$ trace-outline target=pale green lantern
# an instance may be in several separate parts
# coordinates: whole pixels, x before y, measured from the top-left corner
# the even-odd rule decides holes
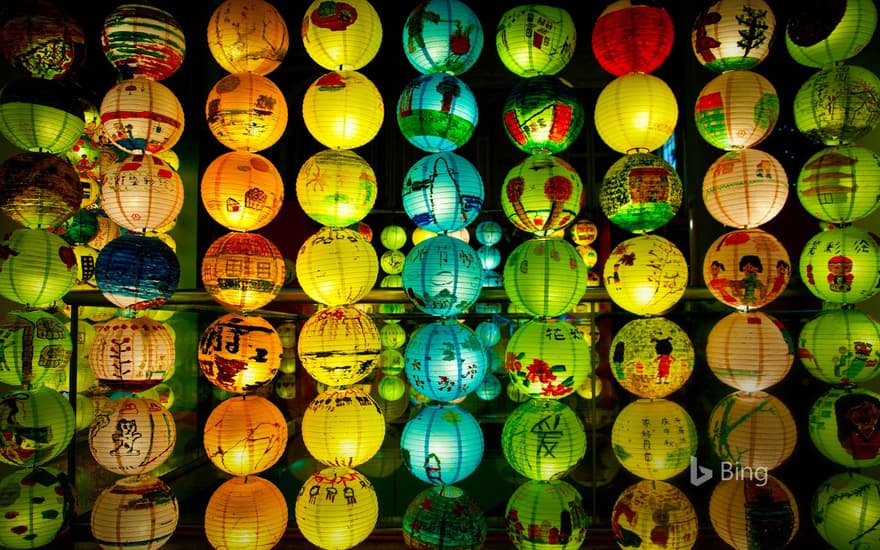
[[[785,31],[785,44],[791,58],[799,64],[817,68],[849,59],[859,53],[870,41],[877,25],[877,9],[872,0],[846,0],[834,2],[801,3],[789,18]]]
[[[519,550],[542,550],[546,549],[575,550],[581,547],[586,536],[590,518],[584,507],[579,491],[570,484],[561,480],[542,481],[538,480],[529,480],[517,488],[508,500],[505,511],[505,524],[508,536],[515,547]]]
[[[808,373],[820,380],[829,384],[852,383],[859,383],[875,378],[880,371],[880,325],[872,315],[854,308],[826,309],[802,326],[798,341],[798,356]]]
[[[516,330],[509,339],[506,349],[506,361],[505,365],[511,384],[534,398],[560,399],[573,393],[589,376],[591,369],[590,346],[575,325],[561,320],[532,319]]]
[[[812,155],[801,168],[797,182],[797,196],[803,208],[814,217],[825,222],[838,224],[849,223],[867,217],[880,206],[880,155],[864,147],[850,146],[837,146],[823,149]]]
[[[869,133],[880,124],[880,111],[875,101],[866,98],[876,98],[880,93],[880,79],[870,70],[854,65],[841,65],[824,68],[812,76],[802,85],[795,96],[793,112],[795,124],[798,130],[811,140],[827,145],[850,144]]]
[[[556,317],[571,311],[584,296],[587,285],[587,271],[576,248],[565,240],[553,238],[527,240],[518,245],[510,254],[504,266],[503,284],[512,303],[532,315],[540,317]]]
[[[817,399],[810,410],[808,423],[810,437],[817,450],[828,459],[840,465],[850,468],[864,468],[880,465],[880,405],[880,394],[866,389],[854,387],[836,387],[829,390]]]
[[[549,400],[530,399],[515,409],[505,420],[501,438],[502,451],[506,460],[515,471],[529,479],[542,480],[560,479],[579,463],[586,451],[587,443],[583,425],[575,412],[563,402]]]
[[[880,515],[880,483],[874,478],[855,472],[841,472],[828,477],[815,491],[811,505],[811,519],[819,535],[835,549],[868,549],[880,547],[880,531],[876,529],[877,519]]]

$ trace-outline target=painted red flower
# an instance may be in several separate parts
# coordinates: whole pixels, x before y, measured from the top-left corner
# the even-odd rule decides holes
[[[555,374],[553,374],[548,363],[540,359],[535,359],[532,364],[528,365],[528,371],[526,378],[531,382],[538,382],[542,384],[546,384],[551,382],[557,378]]]
[[[543,387],[541,395],[547,397],[555,397],[564,396],[568,394],[573,391],[573,387],[567,386],[561,384],[557,385],[552,383],[548,383]]]
[[[522,370],[522,365],[518,358],[516,354],[512,352],[508,352],[505,364],[506,371],[511,372],[518,372]]]

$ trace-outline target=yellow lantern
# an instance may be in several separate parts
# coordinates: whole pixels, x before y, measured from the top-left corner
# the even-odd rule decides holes
[[[174,367],[175,349],[173,340],[165,325],[148,317],[117,317],[95,327],[96,335],[90,349],[90,363],[97,379],[100,383],[115,389],[134,392],[143,391],[161,383],[165,377]]]
[[[330,149],[354,149],[371,141],[378,133],[384,120],[384,103],[378,88],[365,76],[354,70],[330,72],[316,79],[307,89],[304,96],[302,109],[304,121],[308,132],[319,142]]]
[[[688,550],[694,547],[698,536],[698,521],[695,509],[685,493],[670,483],[657,480],[642,480],[626,488],[618,497],[614,505],[611,518],[611,527],[620,548],[625,549],[638,548],[644,550]]]
[[[14,231],[0,243],[0,249],[6,251],[0,260],[0,294],[8,300],[33,307],[41,307],[50,305],[59,299],[71,289],[75,281],[76,273],[76,258],[73,251],[61,237],[42,229],[21,228]]]
[[[0,544],[3,548],[14,549],[32,549],[45,547],[68,530],[74,517],[77,513],[77,494],[72,480],[68,473],[49,467],[17,469],[0,479],[0,494],[6,495],[0,507]],[[59,541],[52,546],[60,546],[63,542]]]
[[[257,152],[269,148],[279,140],[286,129],[288,118],[288,108],[284,95],[275,83],[266,77],[252,73],[239,72],[227,75],[218,81],[209,92],[206,104],[206,119],[210,131],[221,144],[230,149],[242,151]]]
[[[0,370],[0,382],[14,386],[28,385],[36,387],[60,373],[64,373],[69,368],[72,349],[71,335],[63,322],[50,313],[40,310],[12,311],[0,319],[0,341],[3,347],[3,370]]]
[[[217,302],[227,308],[242,312],[256,310],[273,301],[280,291],[285,274],[284,260],[278,248],[268,239],[258,234],[230,232],[214,241],[207,250],[202,263],[201,272],[202,279],[206,292]]]
[[[627,390],[641,397],[648,398],[656,398],[665,397],[681,388],[691,375],[695,357],[692,343],[686,332],[674,322],[662,317],[629,320],[614,337],[611,343],[611,356],[612,372],[616,380]]]
[[[357,471],[342,467],[329,467],[312,474],[301,487],[296,497],[295,510],[295,517],[299,530],[308,541],[320,548],[327,550],[345,550],[355,547],[367,538],[374,528],[378,519],[378,501],[375,490],[369,480]]]
[[[575,247],[563,239],[542,238],[527,240],[516,246],[509,255],[504,267],[503,284],[512,304],[535,316],[552,317],[567,314],[583,298],[586,291],[587,275],[583,263]]]
[[[106,402],[96,411],[96,421],[92,423],[89,435],[89,448],[94,459],[104,468],[114,473],[124,475],[139,475],[153,470],[162,465],[172,453],[176,440],[176,426],[172,413],[155,400],[145,398],[124,397]]]
[[[280,210],[284,199],[284,183],[280,174],[274,164],[261,155],[244,151],[232,151],[219,156],[210,163],[202,176],[200,188],[201,200],[209,215],[217,222],[232,231],[253,231],[263,227],[273,220]]]
[[[205,509],[204,523],[205,535],[213,548],[271,550],[280,541],[286,530],[288,522],[288,508],[284,495],[272,482],[257,476],[235,477],[221,484],[212,494]]]
[[[113,164],[103,174],[101,189],[101,204],[105,214],[118,225],[132,232],[152,231],[174,222],[182,208],[184,199],[184,185],[178,173],[162,160],[154,155],[131,155]]]
[[[837,146],[823,149],[812,155],[801,168],[797,182],[797,196],[804,209],[819,220],[837,224],[849,223],[870,216],[880,205],[880,154],[863,147],[849,146]]]
[[[732,70],[753,68],[766,58],[770,50],[776,25],[776,19],[773,12],[764,0],[720,0],[702,10],[694,21],[691,32],[691,44],[698,61],[704,66],[718,73]]]
[[[576,27],[570,14],[563,8],[550,5],[527,4],[506,10],[498,24],[495,40],[498,55],[505,67],[518,76],[525,77],[556,74],[562,70],[572,58],[577,40]]]
[[[782,323],[773,317],[760,312],[734,312],[724,317],[715,324],[709,333],[705,351],[707,363],[712,371],[723,383],[746,392],[761,391],[781,381],[791,368],[794,357],[794,348],[793,341]]]
[[[366,377],[378,363],[381,347],[378,329],[369,315],[352,306],[335,306],[317,311],[303,325],[297,345],[300,360],[304,368],[316,381],[332,386],[338,386],[352,384]]]
[[[722,480],[712,492],[709,503],[709,518],[716,533],[726,543],[737,549],[758,548],[785,548],[798,531],[799,523],[797,501],[787,486],[764,470],[759,470],[760,474],[750,476],[746,474]]]
[[[381,21],[374,7],[366,0],[347,0],[347,2],[328,2],[321,0],[314,0],[306,11],[302,21],[301,34],[306,53],[319,65],[328,70],[357,70],[368,64],[377,54],[382,41],[383,31]]]
[[[685,293],[688,276],[686,260],[674,243],[658,235],[641,235],[622,242],[613,249],[606,260],[603,273],[606,288],[610,297],[619,307],[638,315],[660,315],[675,306]]]
[[[711,445],[717,457],[724,462],[746,471],[760,469],[766,470],[776,468],[786,461],[794,450],[797,438],[797,431],[795,421],[789,410],[781,400],[771,395],[760,392],[735,392],[727,395],[715,405],[710,414],[708,427]]]
[[[672,136],[678,119],[678,105],[674,94],[669,86],[661,79],[653,75],[633,72],[616,78],[603,88],[596,101],[594,115],[596,128],[602,141],[613,150],[624,154],[634,150],[648,152],[658,149]]]
[[[362,389],[354,387],[345,389],[329,389],[316,396],[309,404],[303,414],[301,426],[303,441],[310,454],[320,462],[329,466],[339,466],[354,468],[366,462],[376,454],[381,446],[385,435],[385,419],[382,411],[374,400]]]
[[[611,438],[614,452],[623,467],[632,473],[642,478],[654,480],[664,480],[676,475],[689,467],[690,457],[695,455],[697,447],[697,437],[696,428],[688,412],[677,403],[663,399],[639,399],[630,403],[621,410],[613,424]]]
[[[373,288],[379,271],[377,254],[373,246],[352,229],[342,228],[324,227],[312,236],[307,238],[299,250],[296,259],[297,279],[304,293],[316,302],[332,306],[356,303]]]
[[[355,152],[347,150],[324,150],[308,158],[299,171],[296,182],[296,197],[304,212],[312,219],[325,226],[345,227],[361,221],[371,210],[375,202],[377,194],[377,186],[375,172],[368,162]]]
[[[753,148],[747,148],[727,152],[713,162],[707,170],[703,180],[702,197],[708,212],[717,221],[727,226],[738,228],[753,228],[768,222],[777,216],[784,206],[789,194],[787,175],[781,163],[772,155]]]
[[[282,15],[272,4],[264,0],[224,0],[213,12],[207,27],[208,48],[215,61],[228,73],[241,73],[248,72],[264,76],[277,68],[286,56],[289,45],[288,27]]]
[[[227,313],[211,323],[202,334],[199,340],[198,357],[199,367],[208,380],[223,390],[235,393],[245,393],[254,391],[274,378],[280,366],[282,350],[280,338],[272,325],[260,316],[246,316],[235,313]]]
[[[285,451],[288,435],[287,421],[278,407],[265,398],[254,395],[229,398],[217,405],[211,412],[206,421],[203,438],[204,449],[208,457],[216,467],[233,476],[249,476],[262,472],[274,465]]]
[[[178,502],[171,487],[158,478],[148,475],[137,475],[120,479],[99,494],[92,508],[90,524],[94,540],[100,547],[108,549],[157,550],[165,544],[175,531],[179,518]]]
[[[180,102],[171,90],[159,82],[143,77],[137,77],[132,79],[124,80],[113,86],[103,97],[100,107],[101,120],[105,135],[115,146],[130,154],[154,154],[172,148],[180,138],[184,129],[184,112]]]
[[[745,70],[736,70],[722,73],[706,84],[699,94],[695,106],[695,122],[699,133],[711,146],[726,150],[731,150],[752,147],[764,140],[774,130],[779,114],[779,98],[773,85],[763,76],[756,72]]]

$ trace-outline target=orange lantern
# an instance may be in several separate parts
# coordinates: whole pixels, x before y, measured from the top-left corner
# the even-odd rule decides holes
[[[268,239],[258,234],[230,232],[214,241],[205,253],[201,269],[202,280],[206,291],[216,301],[225,307],[241,312],[259,309],[274,300],[280,291],[285,274],[284,260],[276,246]]]
[[[263,227],[273,220],[280,210],[284,199],[284,183],[280,174],[274,164],[261,155],[244,151],[232,151],[219,156],[210,163],[202,176],[200,188],[201,200],[209,215],[217,222],[232,231],[253,231]]]
[[[712,492],[709,503],[709,518],[715,531],[723,541],[735,548],[785,548],[797,532],[799,527],[799,522],[797,501],[787,486],[776,478],[767,474],[765,469],[761,476],[743,476],[738,479],[733,477],[721,481]]]
[[[781,163],[772,155],[753,148],[746,148],[727,152],[713,162],[707,170],[703,180],[702,193],[703,201],[710,215],[719,222],[727,226],[739,228],[753,228],[770,221],[782,210],[789,195],[787,175]]]
[[[218,81],[209,92],[206,104],[206,117],[210,131],[221,144],[230,149],[242,151],[257,152],[269,148],[279,140],[286,129],[288,118],[288,108],[284,95],[275,83],[266,77],[258,74],[241,72],[227,75]]]
[[[329,386],[341,386],[355,383],[367,376],[377,366],[381,349],[379,332],[372,319],[364,312],[353,306],[337,306],[320,310],[311,316],[303,325],[297,344],[298,354],[304,368],[314,379]]]
[[[288,507],[284,495],[272,482],[257,476],[233,477],[220,485],[212,494],[205,509],[204,523],[205,535],[213,548],[246,548],[254,550],[269,550],[275,547],[284,535],[288,522]]]
[[[181,137],[184,129],[184,113],[181,104],[173,92],[163,84],[147,78],[141,77],[122,81],[114,86],[104,95],[100,107],[101,121],[105,135],[115,146],[130,154],[159,153],[173,147]]]
[[[204,430],[203,442],[206,454],[215,466],[227,473],[236,476],[250,476],[264,471],[275,464],[285,451],[288,437],[287,421],[278,407],[265,398],[254,395],[228,398],[213,409],[207,419]]]
[[[729,232],[716,239],[704,256],[703,275],[706,285],[715,298],[729,306],[741,309],[759,308],[771,302],[783,292],[788,285],[791,269],[789,256],[782,244],[772,235],[760,229],[744,229]]]
[[[114,473],[124,475],[139,475],[153,470],[162,465],[172,453],[176,440],[176,425],[171,412],[155,400],[139,397],[124,397],[106,402],[94,413],[99,420],[92,423],[89,434],[89,448],[94,459],[104,468]]]
[[[245,393],[254,391],[274,378],[280,366],[282,349],[281,341],[274,327],[261,316],[246,316],[235,313],[228,313],[218,318],[207,327],[199,339],[198,360],[201,371],[209,381],[221,389],[234,393]]]
[[[96,334],[90,349],[90,363],[96,377],[100,383],[118,390],[134,392],[143,391],[159,384],[174,367],[175,355],[175,347],[170,333],[162,323],[144,315],[143,317],[117,317],[95,327]]]
[[[776,468],[786,461],[794,450],[797,438],[797,430],[794,418],[789,410],[781,400],[771,395],[760,392],[734,392],[724,397],[715,405],[710,414],[708,427],[711,445],[716,455],[720,460],[746,471],[764,470]]]
[[[782,380],[791,368],[794,357],[793,341],[783,325],[777,319],[760,312],[734,312],[719,320],[712,328],[709,334],[705,352],[707,361],[711,370],[723,383],[746,392],[751,392],[763,390]]]
[[[283,17],[272,4],[264,0],[224,0],[214,11],[208,23],[208,48],[216,62],[229,73],[241,73],[248,72],[264,76],[277,68],[286,56],[289,44],[288,28]]]

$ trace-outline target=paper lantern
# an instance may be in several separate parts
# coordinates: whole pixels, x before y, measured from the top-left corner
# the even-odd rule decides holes
[[[671,241],[656,235],[641,235],[621,242],[611,252],[605,263],[603,274],[606,290],[614,303],[625,310],[638,315],[661,315],[675,306],[684,294],[688,278],[686,261],[682,253]]]
[[[400,351],[392,349],[383,349],[380,355],[379,362],[379,367],[383,374],[392,376],[402,373],[404,369],[405,360],[403,355]]]
[[[280,88],[269,78],[253,73],[240,72],[230,74],[220,79],[212,88],[207,97],[205,114],[209,129],[216,139],[227,148],[240,151],[258,152],[273,146],[285,132],[288,119],[288,108],[286,100]]]
[[[410,12],[405,23],[403,33],[403,42],[404,54],[413,67],[422,74],[443,73],[451,75],[459,75],[470,69],[480,56],[484,43],[483,29],[479,18],[467,4],[458,0],[426,0]]]
[[[413,388],[428,399],[443,402],[453,402],[465,397],[477,388],[487,373],[488,368],[485,349],[473,330],[455,319],[446,319],[425,324],[414,331],[406,348],[404,354],[406,376]]]
[[[877,25],[877,9],[871,0],[842,0],[829,5],[802,4],[790,15],[785,31],[785,42],[787,50],[792,59],[800,64],[818,68],[852,58],[856,55],[869,43]]]
[[[717,221],[726,226],[738,228],[753,228],[768,222],[776,217],[784,206],[789,194],[787,175],[781,163],[773,156],[757,149],[746,148],[726,152],[712,163],[707,170],[703,179],[702,190],[703,203],[711,216]]]
[[[256,310],[273,301],[280,292],[285,275],[284,260],[276,246],[268,239],[258,234],[231,232],[220,237],[209,246],[202,261],[201,276],[206,292],[217,302],[227,308],[242,312]]]
[[[101,384],[120,391],[137,392],[146,390],[159,384],[174,367],[175,355],[174,341],[164,324],[148,317],[117,317],[95,327],[96,335],[90,349],[90,363],[97,379]]]
[[[99,465],[115,474],[126,475],[139,475],[149,472],[162,465],[172,453],[176,440],[176,427],[172,413],[155,400],[135,397],[125,397],[107,402],[96,413],[97,421],[92,423],[89,435],[89,447],[92,456]]]
[[[532,398],[560,399],[573,393],[589,375],[591,368],[590,346],[576,327],[572,324],[562,320],[550,319],[531,319],[518,328],[511,336],[507,343],[505,368],[511,383],[516,385]]]
[[[656,480],[642,480],[628,487],[618,496],[613,508],[611,519],[611,527],[618,545],[622,549],[640,548],[646,550],[687,550],[694,547],[698,538],[698,519],[695,509],[686,494],[672,484]]]
[[[406,174],[401,192],[404,210],[417,226],[435,233],[458,231],[474,221],[479,214],[484,200],[484,189],[482,177],[476,167],[464,157],[452,152],[441,152],[428,155],[415,162]]]
[[[57,6],[48,2],[36,2],[31,4],[11,6],[0,28],[0,51],[7,62],[14,68],[35,77],[43,79],[57,79],[74,72],[83,64],[86,55],[87,43],[85,32],[79,22]]]
[[[402,520],[402,531],[404,542],[407,548],[418,548],[426,550],[481,548],[486,541],[487,521],[476,500],[458,487],[446,485],[439,487],[430,487],[417,494],[406,508]]]
[[[414,246],[407,254],[402,273],[402,281],[407,296],[419,310],[434,316],[453,317],[473,305],[476,301],[482,288],[482,269],[476,253],[467,243],[448,235],[437,235]]]
[[[527,154],[557,154],[567,149],[579,136],[584,120],[584,107],[570,83],[552,75],[521,79],[512,89],[504,103],[502,117],[504,129],[515,146]]]
[[[552,75],[561,71],[572,58],[576,44],[576,28],[571,15],[563,8],[551,5],[527,4],[509,9],[503,13],[498,24],[495,38],[496,50],[504,66],[514,74],[521,77],[530,77],[540,75]]]
[[[316,381],[332,386],[342,386],[356,383],[364,378],[376,367],[381,351],[379,332],[372,319],[364,312],[353,306],[333,306],[318,311],[310,316],[302,326],[297,344],[298,354],[303,367]]]
[[[385,420],[383,412],[369,394],[357,388],[329,389],[316,396],[309,404],[303,414],[301,427],[304,444],[311,455],[320,462],[327,465],[354,468],[366,462],[376,454],[381,446],[385,435]]]
[[[379,512],[376,492],[369,480],[357,471],[342,467],[329,467],[314,473],[302,485],[296,497],[295,514],[297,526],[305,539],[320,548],[327,550],[344,550],[355,547],[365,540],[373,530],[377,522]],[[336,497],[341,490],[342,495]]]
[[[674,322],[663,317],[630,320],[616,333],[611,343],[611,356],[612,374],[624,389],[640,397],[649,398],[665,397],[681,388],[693,372],[695,356],[693,346],[686,332]]]
[[[38,387],[33,389],[9,389],[0,396],[0,408],[3,413],[0,417],[0,462],[22,468],[31,468],[47,463],[62,453],[68,446],[75,432],[75,417],[69,400],[58,391],[44,387]]]
[[[789,256],[782,244],[772,235],[760,229],[744,229],[727,232],[714,241],[705,255],[703,262],[703,277],[707,287],[715,298],[726,305],[740,309],[760,308],[776,299],[787,288],[791,269]]]
[[[72,250],[61,237],[41,229],[22,228],[13,231],[0,243],[0,247],[5,253],[0,259],[0,295],[9,300],[32,307],[42,307],[50,305],[60,298],[70,290],[74,283],[76,272],[76,259]]]
[[[357,70],[368,64],[377,54],[382,41],[383,31],[381,21],[374,7],[366,0],[350,0],[346,3],[329,3],[318,0],[314,0],[307,9],[302,21],[301,35],[306,52],[315,63],[328,70]]]
[[[90,525],[93,539],[103,549],[134,549],[155,550],[162,547],[173,534],[177,526],[179,518],[178,502],[171,487],[158,478],[148,475],[126,477],[118,480],[112,485],[99,493],[91,511]]]
[[[450,485],[455,484],[471,475],[476,469],[482,460],[484,448],[484,439],[480,425],[471,413],[457,405],[424,405],[404,426],[401,438],[401,447],[405,463],[412,475],[424,482],[434,485]]]
[[[283,493],[271,482],[257,476],[230,478],[214,490],[205,508],[204,525],[206,538],[213,548],[248,548],[256,550],[269,550],[279,543],[286,530],[288,522],[288,507]]]
[[[263,227],[273,220],[280,210],[284,199],[284,184],[281,176],[274,164],[261,155],[244,151],[231,151],[219,156],[209,164],[201,178],[200,191],[201,200],[209,215],[218,223],[232,231],[253,231]]]
[[[877,97],[880,93],[880,78],[868,69],[853,65],[844,65],[837,67],[829,67],[819,71],[812,76],[799,88],[794,100],[794,119],[797,129],[809,139],[827,145],[850,144],[868,134],[880,124],[880,107],[874,101],[865,101],[864,97]]]
[[[591,37],[592,52],[601,67],[616,77],[635,72],[651,73],[662,65],[671,53],[674,33],[672,18],[666,8],[660,5],[643,4],[629,0],[617,0],[606,6],[594,24]]]
[[[324,150],[310,157],[301,167],[296,180],[296,197],[303,211],[312,219],[325,226],[344,227],[359,222],[369,213],[375,202],[377,194],[377,184],[375,172],[368,162],[356,153],[348,150]]]
[[[584,542],[590,521],[588,513],[583,504],[579,491],[570,484],[561,480],[544,481],[540,480],[529,480],[518,487],[507,501],[504,521],[508,537],[513,545],[519,550],[535,550],[553,548],[563,550],[580,548]]]
[[[409,143],[422,150],[430,153],[455,150],[465,144],[471,137],[478,121],[478,106],[473,93],[464,81],[455,76],[439,73],[417,76],[404,87],[397,104],[397,123],[402,133]]]
[[[826,230],[815,235],[805,244],[799,260],[799,273],[808,290],[821,300],[841,304],[855,304],[868,299],[880,289],[880,239],[875,234],[854,226]]]
[[[871,314],[852,308],[826,309],[803,325],[798,340],[798,357],[809,374],[825,383],[834,384],[860,383],[873,379],[879,374],[878,361],[880,354],[880,324]]]
[[[866,148],[853,146],[837,146],[823,149],[812,155],[802,167],[797,180],[797,195],[803,208],[811,215],[823,221],[838,224],[850,223],[866,217],[875,211],[880,203],[880,155]]]
[[[711,524],[720,539],[736,549],[757,548],[785,548],[798,531],[799,523],[797,501],[786,485],[765,471],[760,478],[729,478],[718,483],[712,492],[709,503],[709,517]]]
[[[302,109],[306,129],[318,142],[331,149],[352,149],[365,145],[375,138],[384,120],[384,104],[381,94],[373,82],[357,71],[348,70],[327,73],[314,81],[305,91]]]
[[[479,399],[485,401],[491,401],[497,398],[500,394],[502,390],[502,384],[500,380],[497,376],[488,373],[483,379],[474,392],[474,395]]]
[[[865,468],[880,465],[880,399],[880,395],[867,389],[860,388],[854,387],[837,387],[829,389],[814,402],[810,410],[808,423],[810,439],[817,450],[830,461],[848,468]]]
[[[94,205],[100,199],[100,185],[95,178],[87,174],[80,174],[80,183],[82,188],[83,196],[82,200],[80,204],[80,208],[88,208]]]
[[[142,77],[122,81],[114,86],[104,95],[100,107],[101,122],[106,136],[115,146],[130,154],[155,154],[174,147],[184,131],[184,112],[180,102],[172,91],[161,83]]]
[[[80,176],[85,175],[87,176],[97,168],[100,160],[101,147],[90,138],[84,131],[83,135],[66,151],[64,156],[67,161],[76,171]]]
[[[682,183],[673,166],[658,156],[643,152],[633,152],[618,159],[607,171],[601,184],[599,197],[601,209],[611,222],[625,230],[636,233],[646,233],[663,226],[673,219],[681,204],[683,189]]]
[[[95,263],[95,278],[98,288],[106,299],[118,307],[136,310],[158,306],[165,303],[175,292],[180,278],[180,266],[178,258],[170,247],[157,238],[147,237],[133,232],[116,238],[105,246],[100,252]]]
[[[76,260],[76,272],[74,285],[71,289],[72,291],[81,290],[96,290],[97,286],[95,268],[99,251],[87,245],[74,245],[73,250]]]
[[[178,173],[162,160],[152,155],[133,155],[111,165],[103,174],[101,189],[101,204],[105,214],[118,225],[130,231],[153,231],[175,221],[182,208],[184,199],[184,186]]]
[[[736,70],[725,72],[717,76],[704,86],[697,97],[694,113],[697,130],[706,142],[715,147],[725,150],[730,150],[754,147],[768,137],[775,127],[779,114],[779,98],[773,85],[763,76],[750,70]]]
[[[272,4],[264,0],[225,0],[215,8],[208,23],[207,30],[208,48],[215,61],[228,73],[241,73],[248,72],[263,76],[275,70],[285,58],[288,51],[289,41],[288,29],[284,18]]]
[[[37,387],[60,371],[62,372],[69,367],[72,350],[71,336],[64,323],[50,313],[40,310],[10,311],[0,320],[0,342],[3,348],[4,368],[0,373],[0,382],[13,386],[26,386]]]
[[[0,89],[0,134],[16,147],[27,151],[60,154],[71,148],[79,138],[84,128],[84,122],[81,105],[77,102],[70,86],[60,81],[52,81],[30,77],[11,80]]]
[[[506,292],[513,304],[536,317],[556,317],[571,311],[584,296],[586,289],[586,271],[580,256],[574,246],[560,238],[527,239],[515,247],[509,255],[505,264],[503,280]]]
[[[481,222],[477,225],[475,235],[478,242],[487,246],[492,246],[496,244],[501,240],[503,233],[501,226],[496,221],[487,220]]]
[[[379,259],[380,266],[384,273],[392,275],[399,275],[402,271],[405,260],[405,254],[399,250],[386,250]]]
[[[0,480],[0,494],[7,495],[0,509],[0,546],[11,549],[32,549],[46,546],[67,531],[77,511],[77,495],[74,485],[66,473],[51,467],[21,469],[11,472]]]
[[[355,231],[345,228],[324,227],[306,240],[300,248],[296,260],[297,279],[304,293],[316,302],[332,306],[350,304],[358,302],[373,288],[378,274],[378,261],[375,249]]]
[[[583,206],[584,198],[583,184],[575,168],[566,161],[554,156],[544,155],[530,155],[518,163],[506,174],[502,188],[501,203],[504,214],[513,225],[519,229],[537,236],[548,236],[572,223]]]
[[[772,316],[759,312],[734,312],[720,319],[710,330],[705,351],[707,361],[711,370],[723,383],[746,392],[762,391],[782,380],[791,368],[794,356],[793,341],[782,323]]]
[[[696,428],[688,412],[675,402],[664,399],[639,399],[629,403],[619,413],[613,424],[611,437],[614,452],[623,467],[633,474],[646,479],[657,480],[666,480],[685,470],[689,465],[690,457],[694,456],[697,448],[697,437]]]
[[[161,80],[169,77],[179,69],[183,62],[186,50],[186,40],[182,28],[173,15],[162,9],[146,4],[123,4],[112,11],[105,17],[101,35],[102,50],[110,63],[119,71],[123,79],[143,76],[155,80]]]
[[[753,68],[766,58],[773,42],[776,25],[776,19],[772,10],[764,0],[721,0],[701,10],[694,21],[691,31],[691,45],[699,63],[712,71],[720,73],[732,70],[747,70]]]
[[[648,152],[658,149],[673,135],[678,119],[678,106],[677,101],[670,87],[661,79],[653,75],[640,73],[628,73],[614,79],[602,89],[596,101],[594,112],[594,122],[600,138],[612,150],[625,154],[633,150],[640,150]]]
[[[873,525],[880,510],[880,483],[875,478],[856,472],[842,472],[831,475],[815,490],[811,503],[811,512],[810,517],[813,525],[821,537],[834,548],[847,549],[855,549],[862,546],[870,547],[880,542]]]
[[[407,384],[401,377],[393,375],[385,375],[379,382],[377,391],[380,397],[387,401],[395,401],[404,397],[407,391]]]
[[[790,411],[781,400],[769,394],[760,392],[734,392],[722,398],[714,407],[709,416],[708,429],[711,446],[716,456],[722,461],[745,472],[774,469],[782,464],[792,455],[797,439],[797,431],[795,421]]]
[[[501,446],[505,459],[515,471],[529,479],[542,480],[561,479],[582,460],[587,444],[583,425],[575,412],[563,402],[539,399],[530,399],[511,412],[505,420],[501,436]]]
[[[406,230],[402,227],[398,225],[389,225],[384,227],[380,233],[380,243],[386,248],[390,250],[398,250],[406,246],[407,238]]]
[[[197,356],[200,370],[210,382],[224,390],[233,393],[245,393],[255,391],[275,377],[281,363],[282,351],[281,341],[275,328],[264,318],[257,316],[246,316],[235,313],[228,313],[213,321],[200,336]]]
[[[90,246],[100,251],[106,244],[121,235],[121,228],[101,211],[96,209],[96,219],[98,223],[98,229],[94,237],[86,243]]]
[[[66,242],[74,246],[74,251],[78,243],[84,243],[90,240],[97,234],[98,228],[97,216],[91,210],[79,208],[69,219],[52,229],[55,233],[60,235]]]
[[[0,166],[0,211],[15,222],[27,227],[49,227],[58,226],[71,217],[80,207],[82,200],[82,188],[75,170],[67,163],[58,157],[49,153],[25,152],[7,158]]]
[[[208,457],[216,467],[233,476],[249,476],[262,472],[274,465],[285,451],[288,434],[287,421],[277,406],[265,398],[254,395],[231,397],[219,403],[211,412],[206,421],[203,439],[204,448]]]
[[[496,247],[486,246],[485,245],[477,249],[477,254],[484,270],[492,270],[498,267],[501,262],[501,254]]]

